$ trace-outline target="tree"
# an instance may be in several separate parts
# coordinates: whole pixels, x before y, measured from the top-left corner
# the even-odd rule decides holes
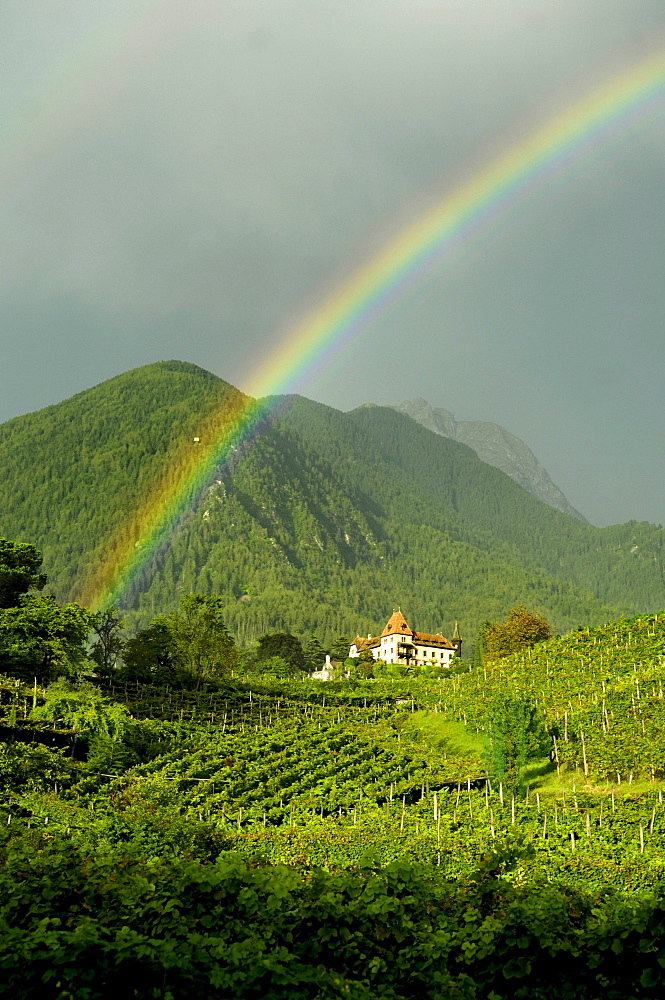
[[[492,623],[486,620],[477,633],[475,643],[471,667],[476,668],[482,667],[485,659],[486,651],[486,635],[489,628]]]
[[[283,659],[293,668],[297,670],[305,670],[306,664],[304,653],[300,640],[294,635],[287,633],[276,633],[262,636],[259,640],[256,655],[257,665],[273,657],[279,657]]]
[[[310,672],[320,669],[321,664],[325,661],[325,652],[319,640],[316,635],[312,634],[305,645],[304,649],[305,669]]]
[[[542,616],[528,610],[523,604],[509,610],[505,622],[489,622],[486,627],[484,636],[485,654],[485,661],[496,660],[532,646],[553,636],[554,631],[548,621]]]
[[[332,659],[343,662],[348,657],[351,644],[350,639],[345,635],[340,635],[334,639],[331,645],[330,652]]]
[[[176,664],[187,678],[195,680],[198,688],[204,680],[218,679],[227,675],[239,665],[239,655],[235,643],[226,626],[222,614],[222,598],[197,594],[187,594],[181,598],[179,610],[166,615],[163,620],[174,642]]]
[[[13,542],[0,536],[0,610],[17,606],[22,596],[28,593],[30,589],[42,590],[46,583],[47,579],[46,575],[38,572],[42,564],[42,555],[33,544]]]
[[[280,679],[286,679],[298,676],[300,672],[298,668],[294,667],[288,660],[281,656],[276,655],[255,661],[254,672]]]
[[[91,628],[97,636],[97,640],[92,646],[90,652],[90,659],[98,665],[98,675],[108,678],[116,667],[118,659],[123,651],[122,631],[124,623],[123,618],[114,606],[110,606],[105,609],[91,615],[90,620]]]
[[[150,624],[126,642],[123,654],[124,666],[122,674],[129,679],[160,684],[171,683],[175,680],[178,651],[173,636],[163,615],[152,619]]]
[[[522,792],[525,767],[528,761],[542,757],[549,751],[550,741],[542,719],[534,702],[529,697],[522,695],[502,695],[495,697],[488,710],[486,727],[489,737],[488,765],[491,775],[502,780],[514,791]]]
[[[348,668],[350,677],[358,679],[372,679],[375,675],[376,662],[370,649],[361,649],[357,657],[347,659]]]
[[[350,677],[358,679],[372,679],[375,675],[376,662],[371,654],[364,656],[362,654],[357,657],[347,659],[346,663]]]
[[[85,646],[90,626],[90,613],[80,605],[71,603],[60,607],[53,597],[39,597],[35,595],[22,596],[19,606],[0,610],[0,671],[27,679],[34,677],[42,681],[64,675],[72,675],[82,668],[87,659]]]

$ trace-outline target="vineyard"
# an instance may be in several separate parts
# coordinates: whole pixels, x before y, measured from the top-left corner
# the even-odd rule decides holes
[[[3,854],[1,980],[14,996],[97,997],[132,973],[136,997],[582,997],[659,997],[665,984],[665,697],[665,620],[655,614],[559,636],[513,656],[444,679],[337,682],[235,680],[209,690],[166,690],[139,684],[54,693],[7,678],[0,685],[2,714],[0,834]]]

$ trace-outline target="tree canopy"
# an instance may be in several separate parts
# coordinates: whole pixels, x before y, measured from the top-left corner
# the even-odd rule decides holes
[[[85,646],[90,626],[90,615],[86,608],[73,603],[60,607],[53,597],[39,597],[33,594],[22,597],[20,605],[0,611],[0,671],[28,679],[35,677],[39,680],[51,679],[58,676],[75,674],[83,665],[87,658]]]
[[[182,672],[199,686],[203,681],[227,676],[238,665],[239,657],[235,643],[226,626],[222,613],[222,598],[193,593],[182,596],[178,610],[164,616],[163,620],[173,640],[176,662]]]
[[[116,667],[119,658],[122,654],[124,646],[122,634],[124,620],[115,607],[110,606],[89,616],[92,630],[97,637],[90,650],[90,659],[97,664],[98,668],[97,674],[107,678]]]
[[[123,657],[124,664],[123,675],[133,680],[157,683],[173,682],[175,678],[177,657],[178,653],[175,641],[164,616],[157,616],[148,626],[129,639],[124,646]]]
[[[298,670],[304,670],[306,666],[305,657],[300,639],[289,633],[282,632],[271,634],[266,634],[259,639],[256,655],[257,664],[275,657],[281,657],[292,667]]]
[[[486,661],[495,660],[530,647],[553,636],[554,630],[548,621],[540,614],[530,611],[523,605],[518,605],[510,610],[504,622],[488,622],[485,628],[484,640],[485,656]]]
[[[39,572],[42,562],[42,554],[33,544],[14,542],[0,536],[0,609],[15,607],[19,602],[20,598],[31,589],[42,590],[46,583],[47,579],[45,574]]]

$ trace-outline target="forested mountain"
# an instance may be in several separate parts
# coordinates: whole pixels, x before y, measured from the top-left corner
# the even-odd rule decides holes
[[[411,417],[429,430],[467,445],[475,451],[482,461],[499,469],[538,499],[561,511],[586,520],[572,505],[554,482],[528,446],[519,438],[495,423],[483,421],[457,421],[451,412],[442,408],[434,408],[421,397],[404,402],[395,408]]]
[[[436,435],[391,408],[365,407],[347,414],[300,397],[281,397],[269,427],[229,468],[222,469],[174,534],[170,544],[137,593],[128,595],[130,616],[136,623],[175,606],[181,593],[193,590],[221,594],[228,623],[242,643],[270,630],[315,631],[322,637],[380,629],[394,606],[401,605],[412,627],[447,633],[458,618],[463,637],[470,638],[484,619],[501,617],[514,604],[523,602],[546,615],[558,629],[601,622],[621,614],[665,607],[663,579],[663,530],[643,522],[598,529],[540,503],[498,470],[483,463],[469,447]],[[171,472],[220,406],[242,402],[241,394],[226,382],[192,365],[166,361],[128,372],[57,405],[0,426],[0,534],[41,547],[51,587],[60,599],[78,597],[89,568],[105,558],[111,540],[146,495],[164,496]]]

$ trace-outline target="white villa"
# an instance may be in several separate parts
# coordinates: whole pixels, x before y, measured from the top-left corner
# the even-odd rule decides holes
[[[379,659],[386,663],[419,666],[434,664],[449,669],[453,657],[461,655],[462,640],[456,622],[452,640],[448,640],[440,634],[423,633],[411,630],[399,609],[393,613],[379,637],[366,636],[368,638],[357,637],[350,648],[349,657],[358,657],[363,650],[369,650],[375,659]]]

